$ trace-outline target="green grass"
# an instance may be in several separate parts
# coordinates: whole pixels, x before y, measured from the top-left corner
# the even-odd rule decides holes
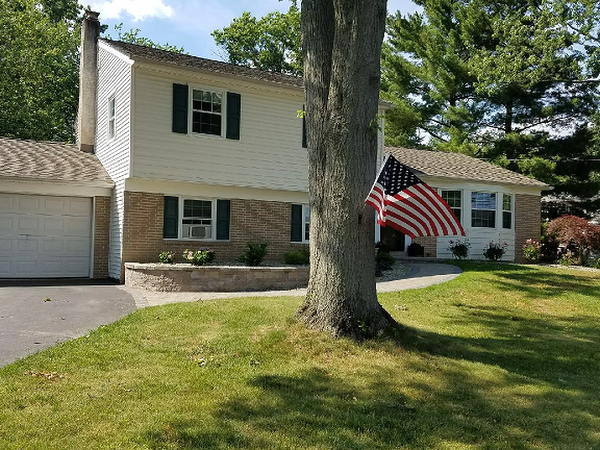
[[[32,356],[0,370],[0,449],[286,449],[600,449],[600,278],[597,273],[520,266],[463,263],[464,274],[451,282],[421,290],[381,295],[381,303],[405,328],[398,339],[356,344],[345,339],[335,340],[305,329],[290,319],[300,298],[261,298],[222,300],[143,309],[110,326],[103,327],[85,337]],[[56,372],[64,377],[51,380],[30,375],[34,373]]]

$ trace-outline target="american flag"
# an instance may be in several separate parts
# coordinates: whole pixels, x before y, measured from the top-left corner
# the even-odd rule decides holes
[[[413,238],[419,236],[466,235],[463,228],[449,206],[438,193],[426,184],[408,168],[389,155],[381,169],[366,202],[377,211],[377,222],[382,226],[388,225]]]

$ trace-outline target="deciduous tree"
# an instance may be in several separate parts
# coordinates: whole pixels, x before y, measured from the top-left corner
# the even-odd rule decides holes
[[[310,231],[310,277],[307,296],[295,316],[310,327],[328,332],[335,336],[349,336],[358,340],[379,333],[395,322],[377,301],[375,284],[374,213],[364,202],[376,174],[378,92],[380,81],[380,54],[386,15],[386,0],[363,2],[356,0],[304,0],[302,4],[302,42],[304,61],[304,77],[307,105],[306,113],[309,171],[309,190],[311,214]]]
[[[239,18],[234,19],[230,25],[220,30],[215,30],[212,34],[217,45],[225,51],[228,61],[234,64],[238,64],[278,73],[286,73],[296,75],[302,75],[302,55],[300,47],[301,36],[300,27],[300,12],[294,2],[286,13],[272,12],[261,18],[257,19],[248,12],[244,12]]]

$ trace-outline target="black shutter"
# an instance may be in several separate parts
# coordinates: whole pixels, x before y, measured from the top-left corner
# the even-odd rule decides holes
[[[173,84],[173,103],[172,126],[172,131],[178,133],[188,133],[188,86],[180,84]]]
[[[291,207],[291,242],[302,242],[303,228],[302,219],[302,215],[303,209],[302,205],[292,204]]]
[[[307,148],[306,126],[306,112],[305,105],[303,105],[302,126],[302,148]]]
[[[163,238],[178,238],[178,234],[179,218],[178,210],[179,198],[175,197],[165,196],[164,199],[164,215]]]
[[[216,224],[217,222],[216,237],[217,240],[229,240],[230,220],[230,200],[222,200],[218,199],[217,202],[217,217]]]
[[[226,138],[229,139],[240,140],[240,129],[241,107],[241,98],[240,94],[229,92],[227,94],[227,103]]]

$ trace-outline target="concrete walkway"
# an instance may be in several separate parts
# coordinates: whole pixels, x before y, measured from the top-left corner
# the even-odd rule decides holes
[[[145,291],[128,288],[124,286],[118,286],[133,297],[138,308],[182,302],[190,302],[202,300],[242,297],[291,296],[302,296],[306,295],[306,289],[302,289],[275,291],[243,292],[163,292]],[[457,277],[462,272],[457,266],[439,263],[409,263],[410,271],[399,278],[391,281],[377,282],[377,293],[402,291],[402,290],[422,288],[449,281]]]

